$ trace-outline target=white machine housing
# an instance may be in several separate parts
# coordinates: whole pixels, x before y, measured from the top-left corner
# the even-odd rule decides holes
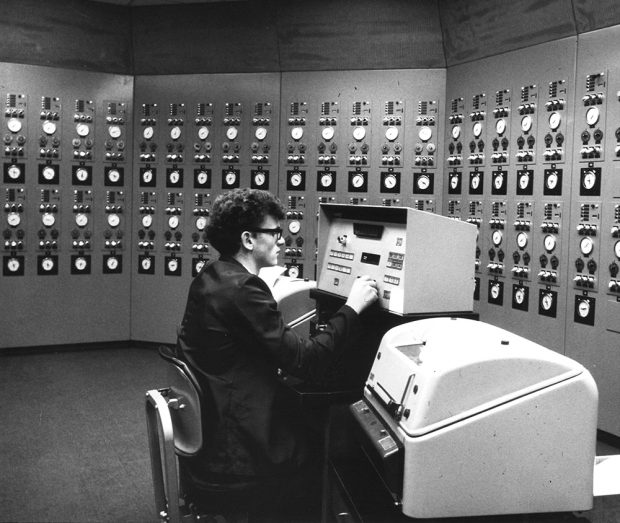
[[[409,517],[424,518],[586,510],[592,508],[598,401],[597,387],[590,373],[575,361],[521,337],[485,323],[466,319],[433,318],[403,324],[388,331],[383,338],[367,381],[363,400],[384,424],[387,435],[380,448],[387,449],[393,434],[403,455],[402,512]]]
[[[366,273],[376,280],[379,288],[379,304],[381,308],[397,314],[432,313],[453,313],[473,310],[475,257],[477,229],[475,225],[430,213],[405,207],[393,207],[333,204],[320,204],[318,246],[319,258],[317,289],[346,298],[356,277]]]

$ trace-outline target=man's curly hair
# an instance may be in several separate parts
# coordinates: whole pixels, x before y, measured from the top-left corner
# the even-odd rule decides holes
[[[241,246],[240,233],[246,230],[260,227],[265,218],[270,215],[279,220],[284,217],[283,207],[279,199],[267,191],[245,188],[232,190],[217,197],[211,211],[210,222],[206,230],[208,240],[213,247],[219,251],[220,255],[231,256],[237,253]]]

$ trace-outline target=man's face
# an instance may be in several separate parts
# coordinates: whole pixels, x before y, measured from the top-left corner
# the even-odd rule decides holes
[[[284,238],[277,239],[278,235],[270,232],[256,232],[255,235],[256,240],[253,252],[253,256],[259,269],[266,267],[271,267],[277,265],[278,261],[278,254],[280,251],[280,246],[284,244]],[[280,227],[279,221],[272,216],[267,216],[259,227],[262,229],[276,229]]]

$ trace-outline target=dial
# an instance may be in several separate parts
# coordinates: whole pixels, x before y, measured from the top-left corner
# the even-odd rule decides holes
[[[481,122],[476,122],[473,124],[472,131],[475,138],[479,138],[481,136],[483,127]]]
[[[16,272],[20,270],[21,264],[18,258],[10,258],[7,263],[7,267],[10,272]]]
[[[21,169],[19,166],[15,165],[10,165],[8,169],[8,176],[12,179],[14,180],[19,178],[21,174]]]
[[[595,172],[590,170],[591,171],[588,171],[584,174],[582,182],[583,186],[586,190],[592,190],[592,189],[595,185],[596,184],[597,176]]]
[[[617,241],[614,246],[614,251],[615,255],[619,260],[620,258],[620,241]]]
[[[154,133],[154,129],[152,126],[148,126],[143,129],[143,138],[147,140],[149,140],[153,137]]]
[[[151,227],[153,220],[153,219],[152,215],[147,215],[149,214],[142,216],[142,220],[141,221],[142,225],[144,228],[148,228]]]
[[[254,184],[259,187],[264,185],[266,181],[266,177],[264,173],[265,172],[256,172],[254,176]]]
[[[78,123],[76,126],[76,133],[81,137],[87,137],[90,132],[90,128],[87,124],[83,123]]]
[[[429,188],[430,184],[430,179],[428,175],[423,174],[418,177],[417,181],[417,185],[418,189],[422,190],[426,190]]]
[[[356,173],[353,177],[351,181],[353,187],[357,188],[361,188],[364,184],[365,180],[364,181],[364,177],[362,174]]]
[[[460,137],[461,129],[462,128],[458,125],[454,125],[452,128],[451,133],[453,139],[456,140]]]
[[[552,171],[547,177],[545,182],[548,189],[552,190],[556,188],[559,180],[556,172]]]
[[[177,140],[180,138],[181,134],[181,128],[178,126],[173,126],[170,130],[170,138],[173,140]]]
[[[545,250],[550,253],[553,252],[556,246],[557,242],[556,237],[553,235],[546,235],[543,241]]]
[[[56,220],[55,216],[51,213],[44,213],[41,218],[44,226],[49,227],[53,226]]]
[[[119,226],[120,222],[120,218],[118,214],[114,213],[108,215],[107,220],[109,226],[114,228]]]
[[[526,247],[528,242],[528,235],[524,232],[519,232],[516,239],[517,246],[522,249]]]
[[[226,132],[226,136],[228,140],[235,140],[238,134],[238,131],[236,127],[231,126],[227,128]]]
[[[206,228],[207,224],[207,218],[203,216],[198,216],[200,217],[197,217],[195,222],[195,226],[197,230],[202,231]]]
[[[237,179],[237,175],[234,171],[230,171],[226,173],[225,180],[227,185],[231,186],[235,184]]]
[[[515,302],[520,305],[524,303],[525,299],[525,290],[521,287],[520,287],[516,289],[514,299],[515,297]]]
[[[11,132],[15,133],[19,132],[22,128],[22,123],[19,119],[15,118],[10,118],[7,123],[7,127]]]
[[[53,259],[49,257],[45,257],[41,262],[41,266],[44,271],[48,272],[54,269],[54,261]]]
[[[148,169],[149,170],[145,170],[142,174],[142,181],[145,183],[151,183],[153,179],[153,174],[152,170]]]
[[[525,115],[521,120],[521,130],[526,133],[530,131],[532,127],[533,123],[533,120],[531,115]]]
[[[177,215],[173,215],[168,218],[168,225],[170,229],[175,229],[178,227],[179,223],[179,218]]]
[[[454,175],[450,177],[450,183],[451,187],[453,190],[457,189],[459,182],[459,177],[456,175]]]
[[[88,223],[88,215],[84,213],[77,213],[75,217],[75,222],[77,226],[81,228],[85,227]]]
[[[356,141],[360,141],[364,139],[366,135],[366,130],[363,126],[358,126],[353,129],[353,136]]]
[[[480,184],[480,175],[477,173],[476,173],[472,176],[471,181],[471,188],[475,190],[476,188],[477,190]]]
[[[396,186],[397,182],[397,177],[393,174],[388,174],[384,179],[384,184],[385,188],[389,189],[393,189]]]
[[[519,188],[523,190],[527,188],[530,182],[530,178],[528,173],[524,173],[519,176]]]
[[[542,296],[541,304],[543,309],[547,311],[551,310],[553,306],[554,300],[553,295],[549,293],[547,293]]]
[[[75,259],[74,264],[76,270],[80,271],[84,271],[87,267],[87,262],[85,258],[81,256],[80,256]]]
[[[590,312],[590,302],[587,300],[580,300],[578,304],[577,310],[578,314],[581,318],[585,318],[589,316]]]
[[[267,134],[267,129],[264,127],[258,127],[255,131],[255,138],[260,141],[264,140],[266,138]]]
[[[121,128],[120,126],[116,125],[112,125],[108,127],[108,132],[110,137],[116,139],[120,137],[122,133]]]
[[[89,174],[87,169],[81,167],[76,169],[75,174],[77,180],[81,182],[84,182],[88,180]]]
[[[497,299],[499,297],[500,293],[500,285],[496,283],[495,283],[491,285],[490,292],[491,296],[493,299]]]
[[[492,240],[493,244],[497,247],[501,244],[503,239],[503,235],[501,231],[497,230],[494,230],[492,234]]]
[[[201,140],[205,140],[207,139],[209,135],[209,131],[208,127],[204,126],[203,126],[198,129],[198,138]]]
[[[119,263],[118,258],[112,256],[106,259],[106,265],[108,269],[113,271],[117,269],[119,265]]]
[[[178,269],[178,260],[175,258],[170,258],[167,263],[168,269],[170,272],[176,272]]]
[[[151,269],[152,265],[152,260],[150,256],[145,256],[141,261],[141,266],[144,271],[148,271]]]
[[[297,187],[301,185],[301,184],[303,180],[301,173],[295,172],[291,174],[290,179],[290,183],[293,187]]]
[[[326,127],[322,129],[321,134],[324,140],[328,141],[332,139],[335,133],[334,128],[332,127]]]
[[[398,136],[399,135],[399,131],[397,127],[391,126],[386,129],[385,134],[386,139],[390,141],[394,141]]]
[[[553,112],[549,117],[549,125],[550,129],[554,131],[558,129],[561,123],[561,117],[560,113],[556,112]]]
[[[203,259],[199,259],[198,261],[197,259],[195,266],[195,270],[197,273],[201,271],[205,264],[205,260]]]
[[[54,168],[53,168],[49,166],[45,166],[42,171],[42,175],[44,179],[50,181],[54,179],[56,174]]]
[[[302,127],[293,127],[290,132],[293,139],[297,141],[301,139],[303,136],[304,132]]]
[[[20,224],[21,220],[19,213],[15,212],[9,212],[7,216],[7,221],[8,225],[12,227],[16,227]]]
[[[197,175],[197,183],[200,185],[205,185],[208,181],[208,173],[205,171],[199,171]]]
[[[589,237],[585,237],[581,239],[580,244],[580,249],[583,255],[586,256],[590,255],[593,251],[594,247],[594,243],[592,239]]]
[[[500,119],[496,121],[496,125],[495,126],[497,134],[501,135],[505,132],[506,128],[506,120],[504,119]]]
[[[42,125],[42,129],[45,134],[50,135],[54,134],[56,130],[56,124],[53,122],[49,121],[45,121]]]
[[[428,141],[432,136],[432,130],[429,126],[424,126],[420,128],[418,135],[420,139],[424,142]]]
[[[168,176],[169,178],[169,183],[175,185],[179,183],[180,179],[180,174],[178,170],[174,170],[170,171]]]
[[[593,126],[598,122],[600,115],[600,111],[598,107],[594,106],[589,108],[588,109],[586,113],[586,121],[588,125]]]
[[[333,179],[333,178],[331,173],[323,173],[320,178],[320,183],[322,187],[326,188],[331,186]]]
[[[501,189],[504,183],[504,178],[503,174],[499,173],[495,176],[494,181],[494,185],[497,190]]]
[[[118,169],[110,169],[107,174],[108,178],[108,180],[112,183],[118,183],[120,179],[120,173]]]
[[[300,221],[296,220],[294,220],[288,223],[288,229],[291,234],[298,234],[301,228],[301,224]]]

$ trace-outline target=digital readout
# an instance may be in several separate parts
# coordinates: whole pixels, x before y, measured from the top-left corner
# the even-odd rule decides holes
[[[361,262],[363,263],[375,265],[379,265],[380,259],[380,255],[371,253],[363,252],[361,256]]]

